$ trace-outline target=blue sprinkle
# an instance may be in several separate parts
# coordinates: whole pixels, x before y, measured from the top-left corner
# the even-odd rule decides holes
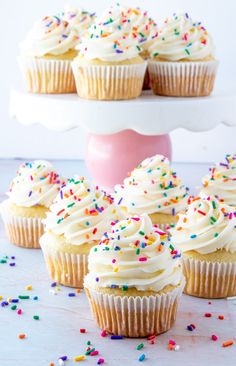
[[[56,281],[55,283],[54,281],[51,285],[51,287],[56,287],[57,285]]]
[[[115,335],[111,335],[110,339],[114,340],[118,340],[123,339],[123,336]]]
[[[141,362],[145,360],[145,354],[143,354],[139,356],[141,357],[137,358],[139,359],[137,360]]]
[[[38,296],[34,296],[33,299],[34,300],[38,300]]]
[[[198,235],[194,234],[189,237],[192,239],[193,239],[197,237],[197,236]]]
[[[75,297],[77,295],[74,293],[68,293],[68,296],[71,297]]]
[[[14,303],[18,303],[19,301],[19,299],[12,299],[12,301],[10,302]]]

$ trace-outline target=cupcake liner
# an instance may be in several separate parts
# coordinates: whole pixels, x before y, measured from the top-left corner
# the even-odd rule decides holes
[[[146,63],[123,65],[85,65],[81,64],[76,61],[73,61],[72,66],[76,83],[77,92],[80,97],[87,99],[110,100],[132,99],[141,95],[146,67]]]
[[[189,295],[206,298],[223,298],[232,296],[236,296],[236,262],[225,263],[201,261],[183,256],[183,272],[186,278],[186,284],[184,292]]]
[[[213,89],[218,65],[218,61],[212,60],[213,61],[199,62],[170,62],[148,61],[148,67],[151,85],[153,91],[156,95],[173,96],[206,96],[210,95]]]
[[[76,88],[74,78],[71,66],[72,60],[51,60],[39,58],[20,57],[19,62],[23,75],[27,90],[30,92],[35,93],[57,94],[64,93],[76,93]]]
[[[42,218],[37,218],[19,217],[15,216],[2,204],[0,207],[1,214],[4,224],[6,233],[8,238],[11,243],[17,246],[27,248],[33,248],[38,249],[40,248],[39,241],[40,237],[44,234],[44,227],[42,223]]]
[[[42,248],[45,260],[50,277],[56,282],[69,287],[83,288],[83,281],[85,276],[88,272],[88,254],[75,254],[62,252],[51,249],[48,244],[40,242]]]
[[[98,325],[101,329],[105,329],[110,333],[127,337],[133,337],[135,338],[161,334],[171,328],[175,320],[179,301],[185,282],[184,278],[180,285],[170,292],[156,295],[156,296],[131,297],[125,296],[117,296],[109,294],[105,294],[90,288],[85,288],[90,303],[90,307],[93,314]]]

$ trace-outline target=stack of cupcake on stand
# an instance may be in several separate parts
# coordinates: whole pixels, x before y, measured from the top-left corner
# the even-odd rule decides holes
[[[176,114],[177,126],[182,119],[182,127],[200,131],[206,121],[205,110],[211,110],[205,130],[222,121],[212,107],[219,104],[220,96],[207,99],[213,90],[218,63],[215,58],[212,38],[203,25],[192,19],[188,13],[176,14],[158,23],[144,10],[117,5],[106,10],[99,16],[82,11],[71,9],[56,16],[47,16],[37,22],[21,45],[20,63],[28,92],[16,91],[12,93],[11,105],[12,113],[21,121],[29,124],[39,122],[61,130],[85,124],[90,133],[87,162],[96,183],[92,184],[86,178],[78,176],[64,180],[53,172],[53,180],[46,161],[22,166],[9,191],[9,199],[2,204],[1,212],[10,241],[14,244],[29,247],[29,239],[25,243],[17,232],[26,238],[33,218],[40,218],[40,236],[36,243],[41,245],[51,278],[65,286],[84,287],[90,303],[92,312],[99,326],[116,335],[132,337],[143,337],[167,331],[174,322],[182,292],[199,297],[218,298],[236,295],[236,222],[234,193],[228,193],[234,183],[234,157],[229,156],[223,173],[213,168],[211,177],[203,178],[204,186],[198,197],[193,197],[173,169],[168,159],[172,154],[168,134],[176,124],[168,120]],[[184,108],[191,109],[197,99],[199,113],[186,119],[181,115]],[[32,101],[34,108],[25,109],[25,102]],[[227,106],[227,97],[221,106],[221,114]],[[52,113],[60,118],[51,124]],[[46,106],[42,115],[39,110],[42,105]],[[152,91],[143,92],[149,85]],[[32,238],[32,247],[37,246]],[[109,194],[103,190],[109,187]]]

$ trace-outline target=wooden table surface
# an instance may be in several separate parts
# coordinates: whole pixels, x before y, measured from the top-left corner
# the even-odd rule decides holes
[[[181,365],[191,366],[208,365],[221,366],[225,365],[230,366],[236,365],[236,345],[226,348],[222,348],[222,342],[231,339],[236,340],[236,301],[222,300],[212,300],[210,305],[206,299],[199,299],[183,295],[175,325],[170,331],[158,337],[154,345],[149,344],[146,340],[134,339],[112,340],[108,337],[104,338],[100,336],[100,331],[95,324],[90,313],[87,300],[83,292],[71,298],[67,295],[75,290],[60,286],[57,290],[51,287],[52,281],[48,276],[40,250],[27,250],[15,247],[7,242],[1,221],[0,228],[0,261],[8,256],[7,263],[0,263],[0,294],[3,298],[0,303],[9,298],[16,298],[20,295],[31,295],[29,300],[20,300],[16,307],[22,310],[22,314],[18,315],[16,310],[11,309],[12,305],[4,307],[0,306],[0,366],[49,366],[52,361],[55,365],[60,365],[58,358],[65,355],[70,359],[65,362],[66,366],[75,365],[73,357],[84,354],[88,340],[99,352],[101,356],[87,356],[85,361],[81,361],[86,365],[96,365],[99,357],[104,358],[105,365],[114,366],[140,365],[138,358],[143,352],[146,357],[143,363],[148,366],[176,366]],[[174,167],[193,192],[199,184],[201,176],[207,172],[207,165],[193,164],[178,164]],[[19,160],[0,160],[0,200],[4,199],[4,193],[19,164]],[[74,174],[86,175],[86,169],[83,162],[75,161],[54,161],[57,169],[65,175],[70,176]],[[180,347],[179,351],[171,351],[167,349],[169,339],[174,339]],[[196,328],[193,332],[187,331],[186,326],[192,323],[196,324]],[[136,350],[136,346],[143,341],[145,347],[140,351]],[[213,334],[218,335],[218,340],[214,342],[210,339]],[[26,338],[22,340],[17,338],[20,333],[26,334]],[[205,318],[204,313],[211,313],[213,317]],[[25,290],[27,285],[32,285],[32,291]],[[80,328],[85,328],[87,333],[80,333]],[[39,320],[32,319],[34,315],[39,315]],[[223,315],[225,320],[219,320],[218,315]],[[36,295],[39,300],[33,300]],[[9,264],[16,263],[15,267]]]

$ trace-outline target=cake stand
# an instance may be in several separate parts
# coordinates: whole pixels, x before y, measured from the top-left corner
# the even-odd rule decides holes
[[[80,126],[88,132],[88,138],[86,150],[86,164],[94,180],[100,185],[107,188],[111,188],[117,183],[121,183],[126,175],[145,158],[159,153],[171,158],[172,152],[169,133],[177,128],[183,128],[194,132],[207,131],[222,123],[229,126],[236,126],[236,88],[228,86],[215,91],[212,96],[199,98],[180,98],[158,97],[149,92],[144,92],[140,98],[126,101],[92,101],[80,99],[76,94],[60,95],[45,95],[31,94],[19,89],[12,89],[10,99],[10,116],[15,118],[24,125],[39,123],[49,129],[62,132]]]

